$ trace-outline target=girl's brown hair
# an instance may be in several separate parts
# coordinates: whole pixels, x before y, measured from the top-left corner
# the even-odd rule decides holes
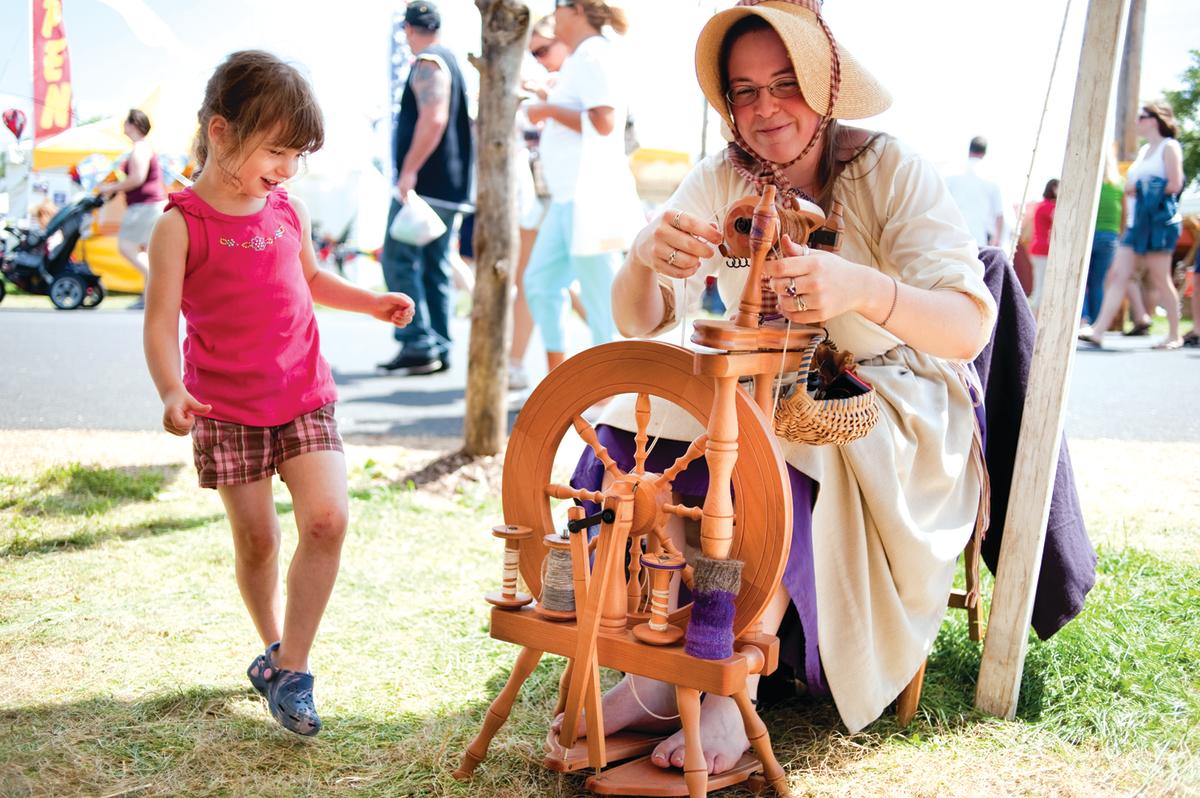
[[[240,156],[255,136],[274,133],[272,144],[310,154],[322,148],[324,138],[322,113],[307,81],[296,68],[263,51],[246,50],[232,53],[214,72],[206,87],[204,99],[198,114],[199,128],[194,145],[194,156],[201,169],[207,165],[210,148],[207,131],[210,120],[218,115],[226,121],[230,146],[215,159],[216,165],[226,172],[231,171],[230,161]]]
[[[589,24],[598,31],[606,25],[611,26],[616,33],[624,35],[628,29],[628,21],[627,16],[623,9],[610,5],[602,0],[576,0],[575,4],[583,10]]]

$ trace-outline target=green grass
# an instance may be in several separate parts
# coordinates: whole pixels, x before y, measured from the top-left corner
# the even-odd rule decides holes
[[[190,469],[156,466],[115,469],[69,465],[29,477],[0,476],[0,674],[0,796],[570,796],[582,794],[582,778],[550,774],[540,767],[541,750],[563,660],[547,656],[529,680],[473,782],[463,786],[449,777],[515,660],[515,647],[489,639],[483,593],[499,583],[500,546],[489,530],[500,517],[498,499],[473,482],[447,497],[391,482],[387,470],[370,461],[351,470],[352,522],[338,583],[312,657],[326,730],[313,741],[279,731],[243,674],[258,645],[234,584],[228,528],[212,493],[196,490]],[[1194,795],[1200,784],[1195,752],[1200,751],[1200,565],[1127,548],[1101,551],[1099,579],[1082,615],[1052,640],[1030,644],[1016,722],[981,716],[971,706],[981,650],[967,639],[964,613],[951,611],[930,661],[921,708],[912,726],[900,730],[890,713],[856,736],[844,733],[830,704],[795,698],[766,711],[776,750],[799,795],[1116,795],[1146,787],[1145,795]],[[286,489],[276,494],[288,553],[296,540]],[[67,536],[83,520],[96,532],[86,543]]]

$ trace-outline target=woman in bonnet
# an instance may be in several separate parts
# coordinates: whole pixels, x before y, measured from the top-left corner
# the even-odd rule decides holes
[[[843,121],[878,115],[891,104],[887,91],[835,40],[821,17],[817,0],[746,0],[713,16],[698,37],[695,65],[701,88],[732,134],[728,149],[704,160],[690,172],[657,218],[639,234],[613,285],[613,312],[618,329],[627,336],[654,336],[678,324],[700,295],[707,275],[715,275],[726,306],[735,307],[748,270],[728,268],[716,247],[723,241],[717,225],[732,203],[773,183],[785,204],[795,197],[811,199],[828,211],[835,200],[842,205],[846,228],[839,254],[817,251],[784,237],[780,259],[767,261],[768,286],[792,323],[824,326],[839,348],[855,353],[858,374],[876,388],[881,418],[868,435],[845,446],[815,446],[779,441],[790,471],[795,508],[792,546],[781,589],[762,618],[765,632],[776,633],[790,603],[795,605],[803,636],[784,637],[783,656],[813,694],[831,694],[845,724],[853,733],[876,719],[908,684],[929,653],[945,612],[957,558],[975,529],[985,491],[970,362],[987,343],[996,312],[972,236],[934,168],[891,136],[844,125]],[[606,733],[622,728],[664,728],[676,710],[671,686],[630,675],[604,697]],[[749,745],[733,699],[709,695],[702,706],[702,739],[710,773],[729,770]],[[600,438],[624,468],[632,461],[634,422],[629,406],[614,400],[601,418]],[[673,441],[691,441],[703,431],[689,416],[657,405],[650,429]],[[663,767],[684,765],[681,732],[660,743],[651,759]],[[599,474],[586,451],[576,477]]]

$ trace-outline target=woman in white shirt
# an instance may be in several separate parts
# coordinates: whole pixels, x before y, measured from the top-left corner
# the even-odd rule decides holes
[[[1182,150],[1177,140],[1178,126],[1171,107],[1162,101],[1143,105],[1137,121],[1137,134],[1146,141],[1126,174],[1125,195],[1136,199],[1131,216],[1132,221],[1123,238],[1111,270],[1102,307],[1091,327],[1082,329],[1079,334],[1079,340],[1096,347],[1102,347],[1104,332],[1108,329],[1120,307],[1127,284],[1134,278],[1136,259],[1143,258],[1160,302],[1166,307],[1169,328],[1167,338],[1155,346],[1156,349],[1176,349],[1184,345],[1179,328],[1180,313],[1179,298],[1171,276],[1172,257],[1181,229],[1181,219],[1177,209],[1177,197],[1183,186]]]
[[[556,0],[554,36],[571,50],[544,102],[525,106],[529,121],[544,124],[539,145],[543,173],[551,195],[551,204],[541,225],[524,276],[525,296],[546,348],[549,369],[565,359],[562,319],[568,285],[578,278],[594,345],[613,339],[610,286],[624,250],[641,223],[633,181],[623,147],[626,112],[625,90],[611,43],[601,34],[605,25],[622,34],[627,28],[625,12],[600,0]]]

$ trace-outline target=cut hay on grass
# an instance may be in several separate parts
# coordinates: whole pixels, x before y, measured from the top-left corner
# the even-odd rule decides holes
[[[35,440],[47,434],[0,432],[0,713],[0,796],[573,796],[583,794],[581,777],[552,775],[540,767],[541,749],[563,659],[547,656],[529,680],[472,784],[459,784],[449,776],[513,665],[516,648],[489,639],[483,594],[499,582],[500,545],[488,532],[499,519],[499,460],[465,463],[446,448],[349,444],[352,526],[338,583],[313,654],[317,698],[327,725],[321,736],[308,741],[278,730],[243,674],[259,646],[234,584],[228,529],[214,492],[197,490],[188,448],[169,436],[122,433],[53,436],[71,447]],[[1200,794],[1200,637],[1200,567],[1194,554],[1197,490],[1175,492],[1179,477],[1164,464],[1199,461],[1190,450],[1126,445],[1124,454],[1160,471],[1144,477],[1176,498],[1141,506],[1114,495],[1091,443],[1075,444],[1077,474],[1101,552],[1099,580],[1082,616],[1049,642],[1031,644],[1016,722],[981,716],[971,709],[980,648],[968,640],[962,613],[951,612],[932,655],[919,715],[908,729],[898,729],[890,712],[860,734],[846,735],[831,705],[797,696],[764,710],[776,749],[798,796],[1184,796]],[[289,555],[296,539],[288,494],[281,488],[276,497]]]

